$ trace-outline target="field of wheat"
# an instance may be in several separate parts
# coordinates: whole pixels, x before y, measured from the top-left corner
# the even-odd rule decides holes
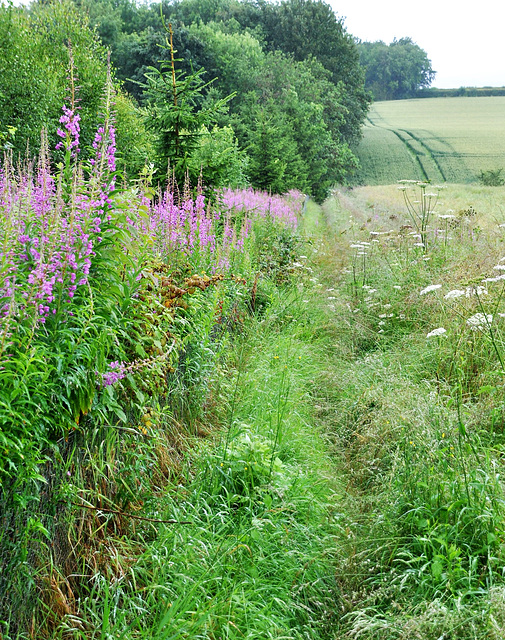
[[[441,98],[378,102],[372,106],[358,152],[362,167],[356,177],[358,183],[375,185],[392,183],[400,179],[415,179],[462,184],[476,183],[481,172],[498,170],[505,166],[505,97],[463,97],[459,98]]]

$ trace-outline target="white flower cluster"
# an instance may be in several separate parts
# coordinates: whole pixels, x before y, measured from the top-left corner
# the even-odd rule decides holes
[[[424,295],[430,292],[440,289],[443,286],[440,284],[433,284],[435,285],[430,285],[425,288],[422,290],[421,290],[419,295]]]
[[[428,333],[426,337],[427,338],[437,337],[446,334],[446,329],[442,327],[435,329]]]

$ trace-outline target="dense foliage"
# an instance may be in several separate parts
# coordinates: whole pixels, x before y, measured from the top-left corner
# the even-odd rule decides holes
[[[225,190],[212,208],[200,191],[179,193],[174,185],[155,193],[146,174],[133,188],[120,188],[116,168],[116,137],[112,114],[113,88],[109,81],[103,104],[104,115],[97,125],[88,161],[81,161],[81,119],[74,103],[63,109],[56,147],[64,157],[56,171],[51,167],[46,137],[36,165],[30,162],[16,169],[8,153],[0,172],[0,440],[0,620],[14,631],[30,616],[34,594],[43,587],[36,580],[36,568],[45,539],[54,531],[47,502],[62,511],[79,497],[60,473],[75,473],[74,451],[68,442],[89,446],[99,429],[122,428],[143,416],[153,397],[173,416],[190,424],[193,412],[199,408],[210,368],[222,344],[227,322],[238,323],[248,308],[243,298],[265,255],[274,256],[284,241],[289,250],[278,257],[277,266],[290,260],[289,239],[294,237],[302,195],[297,192],[286,198],[248,191]]]
[[[107,54],[96,35],[88,28],[85,18],[77,12],[70,1],[35,4],[29,14],[25,9],[0,4],[0,143],[4,137],[4,144],[13,149],[16,158],[25,154],[27,148],[38,149],[42,127],[47,131],[51,148],[55,145],[62,104],[69,102],[69,60],[72,56],[79,111],[82,123],[81,146],[85,157],[92,145],[94,134],[92,126],[102,108],[102,94],[107,75]],[[118,92],[115,99],[117,142],[121,149],[122,162],[131,174],[142,168],[150,149],[143,124],[131,101],[125,94]],[[56,155],[57,162],[62,159]]]
[[[360,60],[365,69],[366,75],[365,87],[373,93],[375,100],[395,100],[415,97],[418,91],[429,87],[436,76],[426,52],[409,38],[405,37],[396,39],[388,45],[381,41],[371,42],[362,42],[358,45]]]
[[[159,97],[153,97],[152,84],[146,84],[146,73],[152,77],[164,67],[170,72],[170,48],[167,44],[167,24],[171,25],[176,53],[175,69],[181,80],[199,73],[203,85],[210,82],[194,100],[195,111],[208,109],[210,103],[233,95],[227,109],[212,126],[201,130],[203,142],[211,145],[224,136],[223,128],[234,135],[239,149],[248,156],[233,154],[234,174],[246,175],[253,186],[280,192],[296,187],[323,199],[330,185],[346,180],[357,164],[352,149],[360,138],[360,128],[369,105],[369,97],[363,86],[364,78],[355,43],[329,5],[321,1],[291,0],[278,4],[241,2],[226,0],[210,3],[192,0],[169,3],[157,3],[138,5],[131,0],[91,2],[87,0],[76,0],[111,51],[117,75],[140,104],[148,109],[160,103]],[[158,169],[163,172],[166,155],[159,153]],[[219,181],[218,171],[214,170],[213,177]],[[167,78],[168,95],[171,79]]]

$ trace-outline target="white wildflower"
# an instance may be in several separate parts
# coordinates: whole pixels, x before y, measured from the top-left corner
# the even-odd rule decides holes
[[[488,290],[484,287],[479,286],[473,287],[475,286],[470,286],[466,288],[466,290],[465,294],[467,298],[472,296],[475,295],[477,296],[488,295]]]
[[[446,335],[446,329],[442,327],[435,329],[428,333],[426,337],[427,338],[435,337],[444,335],[445,333]]]
[[[465,290],[460,290],[456,289],[449,292],[443,297],[446,299],[454,299],[463,296],[465,296]]]
[[[430,285],[425,288],[422,290],[421,290],[419,295],[424,295],[430,292],[440,289],[443,286],[440,284],[433,284],[435,285]]]
[[[501,264],[499,264],[495,266],[492,268],[495,270],[505,270],[505,265]]]
[[[483,279],[482,282],[497,282],[503,280],[505,280],[505,274],[504,274],[497,276]]]
[[[473,330],[481,329],[483,325],[488,325],[492,323],[493,319],[493,314],[485,314],[479,312],[467,319],[466,324]]]

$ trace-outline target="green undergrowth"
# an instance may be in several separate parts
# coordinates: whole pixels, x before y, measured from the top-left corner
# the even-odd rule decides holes
[[[292,335],[291,322],[302,303],[296,290],[273,302],[265,317],[250,329],[237,345],[237,366],[221,391],[227,398],[229,417],[217,440],[207,441],[185,458],[182,482],[169,488],[157,501],[156,518],[181,522],[138,532],[138,542],[144,549],[136,563],[115,580],[98,579],[88,597],[80,603],[81,619],[97,630],[97,637],[137,638],[327,638],[334,621],[337,592],[334,575],[335,533],[339,526],[339,514],[334,512],[334,483],[329,480],[330,464],[319,436],[312,431],[310,401],[305,382],[317,373],[315,347]]]
[[[41,566],[36,583],[44,615],[37,618],[32,637],[88,639],[246,638],[404,640],[496,640],[505,637],[505,494],[502,479],[504,454],[503,349],[503,227],[477,214],[447,217],[428,211],[420,235],[408,215],[357,204],[349,211],[352,193],[341,200],[329,199],[322,209],[310,203],[304,215],[302,236],[278,239],[276,257],[248,288],[232,280],[232,293],[219,323],[199,323],[198,340],[189,342],[175,397],[158,404],[154,393],[139,414],[113,428],[101,428],[70,465],[59,467],[63,530],[51,567]],[[209,288],[195,306],[195,321],[221,301],[220,290]]]
[[[53,480],[62,495],[58,517],[62,539],[52,545],[50,566],[42,565],[36,578],[39,613],[32,623],[32,636],[43,638],[105,639],[234,638],[322,639],[334,637],[342,610],[341,591],[335,576],[340,538],[345,537],[346,525],[339,507],[344,490],[337,477],[322,424],[316,425],[314,400],[338,338],[311,262],[323,224],[318,207],[310,204],[302,236],[282,241],[276,269],[269,265],[269,276],[258,276],[239,306],[229,306],[226,325],[211,323],[205,328],[205,308],[213,308],[221,295],[208,288],[193,312],[203,326],[186,357],[186,378],[172,388],[178,395],[157,403],[156,394],[144,399],[143,412],[126,415],[127,421],[97,429],[84,443],[70,437],[71,463],[56,468],[60,478]]]

